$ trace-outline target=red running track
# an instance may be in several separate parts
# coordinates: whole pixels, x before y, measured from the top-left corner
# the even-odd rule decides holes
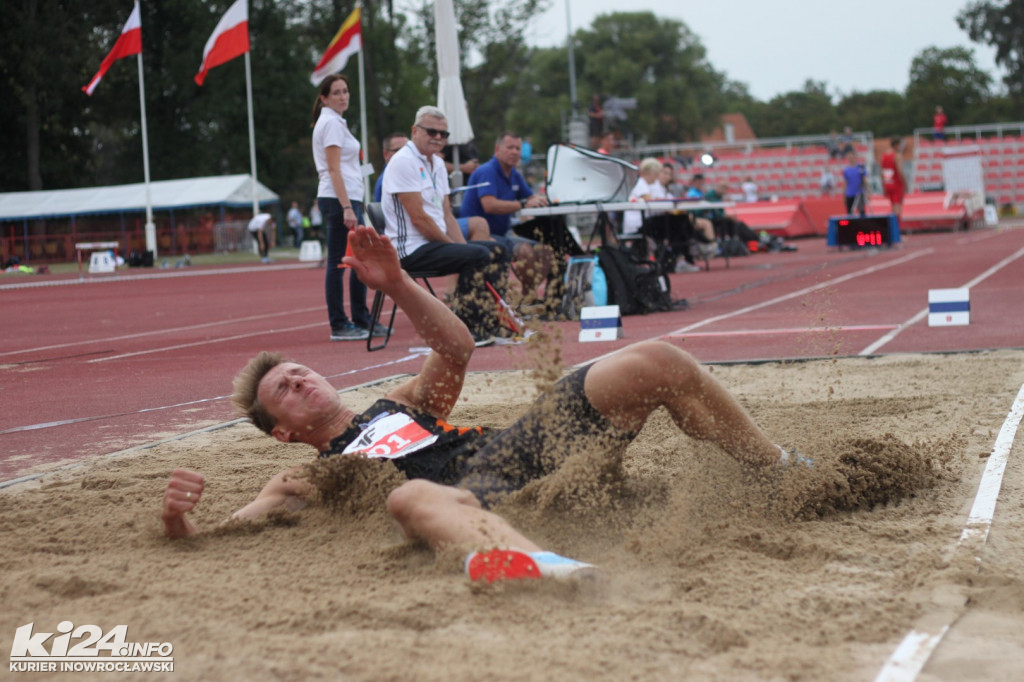
[[[368,354],[360,342],[330,343],[323,301],[323,271],[297,262],[263,266],[123,272],[115,277],[8,277],[0,280],[0,302],[4,323],[1,350],[0,482],[91,456],[109,453],[234,419],[227,397],[234,373],[259,349],[279,350],[327,375],[338,389],[417,370],[422,357],[411,350],[422,344],[403,315],[397,317],[395,334],[386,350]],[[547,326],[562,337],[557,346],[566,365],[584,362],[638,340],[666,337],[704,362],[739,361],[1024,347],[1024,229],[1003,228],[967,232],[906,235],[900,248],[875,251],[835,251],[818,238],[797,241],[798,251],[734,258],[729,269],[721,259],[713,260],[710,272],[672,275],[673,296],[690,300],[690,310],[624,318],[625,340],[602,343],[577,343],[578,323],[564,322]],[[929,288],[971,288],[971,325],[929,328],[924,316]],[[471,371],[532,367],[532,353],[546,345],[535,343],[479,349]]]

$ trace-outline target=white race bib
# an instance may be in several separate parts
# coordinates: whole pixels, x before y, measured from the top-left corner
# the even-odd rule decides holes
[[[344,449],[343,454],[362,453],[369,457],[378,458],[393,458],[402,457],[437,442],[438,436],[429,432],[404,413],[379,415],[363,430],[361,434]]]

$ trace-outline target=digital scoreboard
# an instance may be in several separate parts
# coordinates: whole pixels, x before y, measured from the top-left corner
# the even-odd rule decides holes
[[[886,215],[870,216],[836,216],[829,219],[828,245],[842,248],[889,247],[900,240],[898,227],[896,221],[896,215]]]

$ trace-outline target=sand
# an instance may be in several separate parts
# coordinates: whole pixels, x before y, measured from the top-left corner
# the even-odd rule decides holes
[[[383,498],[397,479],[382,466],[359,469],[361,487],[335,488],[335,505],[322,501],[301,512],[218,528],[220,521],[250,500],[276,471],[312,460],[307,446],[279,444],[245,422],[97,460],[0,492],[0,605],[0,642],[8,652],[16,628],[32,621],[38,631],[54,632],[60,621],[97,624],[104,632],[126,623],[129,641],[172,643],[175,678],[193,680],[345,679],[350,680],[872,680],[907,632],[923,619],[947,611],[963,613],[924,671],[920,680],[1019,680],[1024,661],[1024,448],[1016,438],[989,542],[974,553],[955,550],[986,459],[1024,378],[1024,351],[995,351],[955,355],[922,355],[710,367],[775,439],[815,458],[815,469],[768,477],[752,477],[719,449],[681,436],[664,412],[657,412],[619,462],[594,461],[584,453],[502,504],[497,510],[549,549],[601,565],[604,579],[581,587],[542,583],[482,586],[469,583],[460,572],[460,557],[404,542],[383,512]],[[472,374],[451,421],[504,426],[526,407],[535,391],[530,372]],[[200,470],[208,480],[203,502],[193,517],[208,532],[183,542],[163,539],[158,516],[162,488],[176,466]],[[358,409],[388,390],[388,383],[344,393],[346,403]],[[16,674],[2,670],[9,679],[90,679],[88,674]],[[153,674],[108,674],[92,678],[153,679]]]

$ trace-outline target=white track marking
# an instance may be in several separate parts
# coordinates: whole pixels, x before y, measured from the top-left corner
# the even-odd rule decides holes
[[[200,341],[138,351],[89,360],[88,364],[105,362],[127,358],[207,345],[215,344],[263,335],[291,332],[322,326],[323,321],[281,329],[270,329]]]
[[[959,549],[968,544],[973,547],[986,542],[1007,461],[1019,423],[1024,415],[1024,385],[1022,385],[997,437],[983,474],[975,500],[963,531],[955,549]],[[936,632],[930,633],[915,629],[909,632],[877,676],[874,682],[913,682],[950,628],[965,610],[967,605],[966,599],[946,615],[946,623]]]
[[[903,323],[896,329],[883,336],[862,350],[858,355],[864,356],[873,354],[876,350],[890,342],[905,329],[919,322],[927,316],[928,312],[927,306]],[[966,284],[958,288],[971,288],[993,275],[1017,259],[1024,255],[1024,248],[1021,248]],[[927,292],[922,292],[923,296]]]
[[[186,402],[146,408],[134,411],[113,414],[99,415],[56,421],[16,427],[0,431],[0,436],[11,433],[44,429],[84,422],[152,412],[223,400],[230,398],[230,394],[208,398],[204,398]],[[427,353],[415,352],[401,358],[365,367],[356,368],[341,373],[325,376],[326,380],[400,364],[424,357]],[[341,390],[348,390],[356,387],[349,387]]]
[[[31,353],[70,347],[109,343],[155,335],[165,335],[185,331],[190,331],[224,325],[268,319],[288,315],[322,311],[323,306],[307,308],[250,316],[246,317],[163,329],[117,336],[100,338],[11,351],[0,352],[0,357],[22,353]]]
[[[675,331],[653,337],[655,339],[667,336],[675,336],[684,335],[691,331],[720,321],[737,317],[773,305],[800,297],[821,289],[833,286],[892,267],[902,264],[934,252],[934,248],[929,247],[918,252],[912,253],[882,264],[872,266],[789,293],[749,306],[720,315],[704,319]],[[614,351],[605,354],[579,364],[575,367],[586,365],[612,355]]]

